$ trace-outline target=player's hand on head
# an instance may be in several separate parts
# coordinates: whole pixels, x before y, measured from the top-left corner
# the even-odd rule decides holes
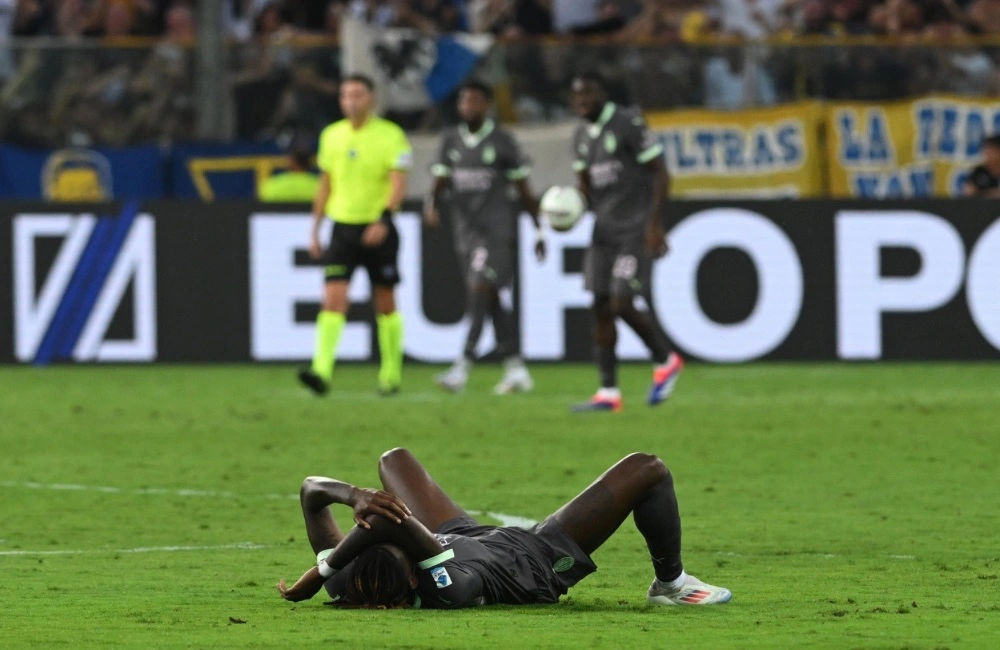
[[[362,235],[362,242],[365,246],[373,248],[380,246],[385,240],[388,233],[388,227],[383,221],[376,221],[366,227]]]
[[[366,521],[366,517],[373,514],[378,515],[397,523],[401,523],[412,515],[404,502],[395,495],[384,491],[365,488],[355,488],[352,506],[354,510],[354,521],[360,527],[368,529],[371,525]]]

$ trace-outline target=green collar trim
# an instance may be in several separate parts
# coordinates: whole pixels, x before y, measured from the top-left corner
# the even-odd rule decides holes
[[[458,128],[460,136],[467,148],[472,149],[476,147],[487,137],[492,133],[495,127],[495,122],[491,119],[487,118],[477,132],[471,133],[465,123],[460,124]]]
[[[605,105],[596,123],[594,123],[588,126],[588,132],[591,138],[595,139],[599,137],[601,132],[614,115],[616,111],[616,107],[614,103],[609,101]]]

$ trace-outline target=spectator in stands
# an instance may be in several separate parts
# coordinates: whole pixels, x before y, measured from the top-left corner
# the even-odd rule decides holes
[[[582,36],[591,35],[611,34],[620,31],[626,24],[624,13],[620,4],[614,0],[602,0],[597,4],[595,19],[592,23],[575,27],[571,30],[574,34]]]
[[[551,34],[553,30],[553,19],[549,0],[479,0],[469,11],[476,15],[478,31],[487,32],[510,38],[532,35]]]
[[[416,13],[436,26],[437,31],[444,32],[456,32],[462,30],[464,26],[461,13],[453,0],[413,0],[413,7]]]
[[[15,23],[17,15],[17,8],[14,0],[0,0],[0,84],[15,74],[12,52],[6,47],[7,41],[13,36]]]
[[[723,31],[729,33],[737,35],[749,40],[758,40],[766,38],[778,30],[781,25],[781,17],[784,0],[718,0],[721,11]]]
[[[268,202],[293,203],[311,203],[317,192],[319,181],[318,175],[311,171],[312,155],[309,149],[297,144],[289,151],[288,170],[270,177],[264,181],[258,189],[258,195],[261,201]]]
[[[996,34],[1000,34],[1000,0],[975,0],[968,9],[968,15],[972,24],[982,33],[991,35]]]
[[[983,162],[971,170],[963,185],[963,195],[968,197],[989,198],[1000,198],[1000,135],[992,135],[983,140]]]
[[[775,105],[777,98],[773,80],[765,68],[752,59],[747,60],[749,54],[746,48],[737,42],[726,48],[719,54],[709,59],[704,66],[704,85],[705,103],[708,108],[719,110],[733,110],[750,107]]]

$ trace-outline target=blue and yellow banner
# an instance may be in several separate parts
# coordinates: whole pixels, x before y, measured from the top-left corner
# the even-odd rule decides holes
[[[647,117],[650,127],[663,143],[667,165],[672,177],[671,195],[683,198],[785,198],[819,196],[825,191],[819,137],[819,128],[823,113],[821,103],[801,102],[780,107],[732,112],[694,110],[648,113]]]
[[[0,197],[11,199],[43,199],[56,202],[98,202],[119,199],[156,199],[165,196],[164,159],[159,146],[148,146],[113,149],[70,148],[57,150],[31,150],[10,146],[0,146]]]
[[[829,104],[826,109],[827,157],[830,196],[837,197],[884,198],[959,196],[967,173],[979,160],[983,137],[1000,132],[1000,100],[978,100],[947,96],[930,96],[914,100],[880,105],[846,102]]]

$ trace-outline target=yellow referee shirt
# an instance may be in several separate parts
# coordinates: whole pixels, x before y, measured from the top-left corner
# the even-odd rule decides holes
[[[331,194],[326,206],[326,215],[335,221],[347,224],[367,224],[378,220],[388,202],[391,192],[390,171],[409,171],[413,163],[412,149],[402,129],[392,122],[372,115],[360,129],[355,130],[348,120],[341,120],[326,127],[320,135],[317,163],[320,169],[330,175]]]

